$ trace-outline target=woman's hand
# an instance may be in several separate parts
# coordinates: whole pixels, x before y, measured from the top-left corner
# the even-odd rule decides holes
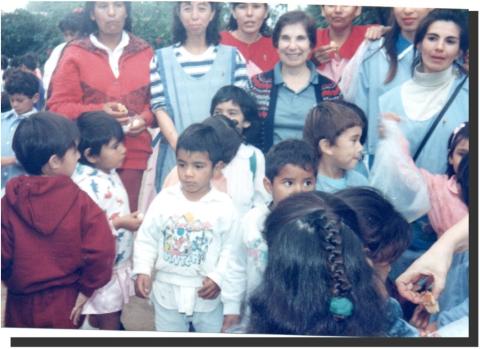
[[[338,48],[335,44],[329,43],[331,44],[321,46],[314,50],[312,56],[313,61],[316,65],[321,64],[325,64],[329,62],[330,62],[331,58],[332,58],[333,54],[337,52]]]
[[[118,102],[108,102],[103,105],[103,111],[104,111],[108,114],[116,119],[119,123],[123,125],[127,125],[129,122],[128,111],[126,107],[122,104]]]
[[[131,120],[130,121],[129,126],[127,134],[130,136],[135,136],[146,130],[146,124],[145,120],[138,115],[136,115],[129,119]]]
[[[385,34],[392,29],[388,26],[377,25],[373,25],[368,28],[365,34],[365,39],[372,41],[375,41],[379,39]]]

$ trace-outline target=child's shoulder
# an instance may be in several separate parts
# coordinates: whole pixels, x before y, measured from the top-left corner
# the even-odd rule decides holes
[[[348,186],[365,186],[369,184],[367,177],[355,170],[351,170],[346,172],[345,176],[347,183]]]
[[[12,108],[11,110],[4,112],[1,113],[1,118],[2,122],[11,118],[15,116],[16,116],[16,114],[14,110]]]

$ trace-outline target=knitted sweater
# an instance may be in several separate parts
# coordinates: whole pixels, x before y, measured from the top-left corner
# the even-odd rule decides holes
[[[278,85],[274,84],[274,70],[269,71],[253,76],[251,81],[252,85],[252,94],[256,97],[258,109],[258,113],[260,118],[260,129],[259,134],[256,140],[251,142],[265,153],[273,146],[274,125],[275,111],[278,94]],[[336,83],[319,74],[318,83],[314,84],[315,95],[317,103],[323,100],[333,100],[341,98],[341,93]]]
[[[149,108],[150,97],[149,82],[149,63],[153,55],[151,47],[141,39],[130,34],[129,44],[125,47],[119,62],[120,77],[115,78],[110,67],[107,52],[94,46],[88,37],[70,42],[64,50],[63,54],[53,75],[49,90],[49,98],[47,102],[47,108],[52,111],[66,116],[74,120],[83,112],[102,110],[104,102],[119,102],[125,105],[131,115],[139,114],[145,121],[147,125],[152,125],[153,115]],[[151,151],[151,137],[146,129],[140,134],[134,137],[126,135],[125,140],[127,153],[122,169],[146,169],[147,161]]]

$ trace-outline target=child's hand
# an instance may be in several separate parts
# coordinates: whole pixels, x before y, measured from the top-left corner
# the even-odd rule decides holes
[[[80,292],[77,297],[75,304],[72,310],[69,318],[71,319],[75,326],[79,326],[79,319],[80,319],[84,304],[86,303],[89,297],[85,296],[84,294]]]
[[[232,314],[228,315],[224,315],[224,318],[222,327],[221,332],[224,332],[229,328],[239,323],[240,323],[240,315]]]
[[[365,39],[372,41],[378,40],[379,39],[385,34],[392,29],[388,26],[376,25],[372,25],[374,26],[369,27],[366,32],[365,35]]]
[[[135,136],[139,134],[145,130],[146,128],[146,124],[145,120],[138,115],[136,115],[131,118],[127,134],[131,136]]]
[[[119,123],[123,125],[127,125],[129,122],[128,111],[124,105],[123,107],[123,104],[116,102],[108,102],[103,105],[103,111],[104,111],[108,114],[116,119]]]
[[[140,211],[135,211],[135,212],[122,216],[114,218],[112,221],[113,224],[116,229],[122,228],[131,231],[137,231],[140,226],[143,220],[143,215]]]
[[[145,274],[138,274],[136,279],[135,282],[135,293],[137,297],[144,298],[148,298],[149,294],[151,290],[151,277]]]
[[[220,288],[214,281],[207,277],[203,280],[203,286],[198,291],[198,296],[204,299],[214,299],[218,296],[220,292]]]
[[[338,48],[337,46],[330,43],[331,44],[321,46],[313,51],[313,58],[315,63],[318,64],[325,64],[329,62],[330,62],[333,53],[337,52]]]
[[[424,306],[420,304],[415,309],[411,319],[410,320],[410,324],[420,330],[426,330],[429,325],[430,313],[427,312]]]
[[[382,121],[384,120],[387,121],[391,121],[400,122],[401,120],[401,118],[396,114],[389,112],[382,114]],[[381,121],[378,126],[379,137],[381,138],[385,138],[386,134],[385,135],[386,130],[385,129],[385,125]]]

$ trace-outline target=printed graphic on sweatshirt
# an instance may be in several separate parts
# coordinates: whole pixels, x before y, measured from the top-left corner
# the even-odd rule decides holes
[[[268,252],[268,248],[264,240],[260,238],[252,240],[246,242],[247,252],[247,257],[252,263],[259,271],[264,272],[267,264]]]
[[[189,267],[193,265],[199,265],[204,261],[213,233],[212,225],[207,222],[202,222],[194,217],[193,213],[186,213],[186,214],[170,217],[167,222],[163,234],[164,239],[163,254],[163,259],[167,262],[174,265],[184,267]]]

